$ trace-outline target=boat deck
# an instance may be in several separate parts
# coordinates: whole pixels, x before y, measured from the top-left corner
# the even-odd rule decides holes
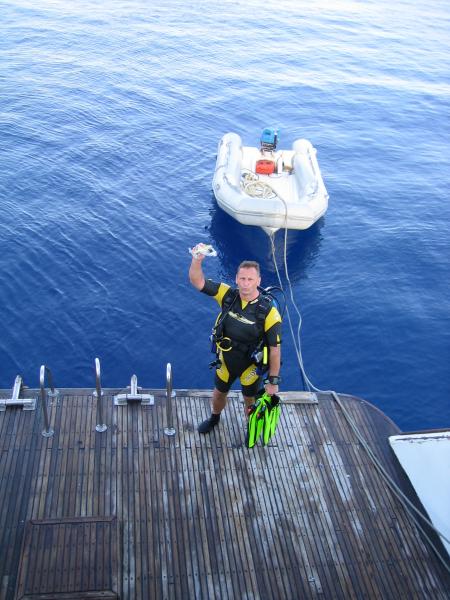
[[[279,428],[267,447],[246,448],[241,399],[235,392],[218,426],[211,435],[199,436],[195,426],[209,414],[209,391],[177,390],[172,406],[176,436],[166,436],[166,390],[142,390],[155,396],[155,405],[114,406],[113,395],[123,390],[103,390],[105,433],[96,432],[97,398],[87,389],[61,389],[58,397],[48,400],[53,437],[45,437],[40,399],[35,411],[9,407],[0,414],[0,599],[57,600],[116,598],[145,600],[152,599],[282,599],[449,598],[450,576],[404,509],[383,481],[349,426],[338,403],[329,395],[319,395],[317,401],[302,398],[300,392],[285,393]],[[398,428],[378,410],[360,399],[340,395],[343,403],[372,449],[396,483],[413,499],[414,494],[388,443],[387,436],[399,433]],[[25,390],[26,398],[38,397],[38,390]],[[0,397],[11,397],[11,390],[0,390]],[[435,534],[432,541],[444,552]]]

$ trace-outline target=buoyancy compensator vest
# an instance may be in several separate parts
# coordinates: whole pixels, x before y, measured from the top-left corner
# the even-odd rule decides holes
[[[217,360],[210,364],[215,367],[219,362],[219,351],[226,352],[234,349],[242,351],[249,355],[256,364],[260,374],[264,373],[268,368],[269,350],[264,333],[265,320],[271,309],[275,304],[273,296],[263,288],[259,288],[260,293],[255,314],[255,320],[257,329],[260,334],[258,341],[247,344],[230,338],[224,335],[225,319],[239,297],[239,289],[230,289],[224,297],[221,309],[222,309],[217,318],[210,337],[212,344],[211,351],[216,354]]]

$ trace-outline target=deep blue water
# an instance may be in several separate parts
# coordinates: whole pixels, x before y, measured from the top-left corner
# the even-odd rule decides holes
[[[192,3],[170,0],[157,7],[142,0],[112,0],[108,3],[14,0],[1,2],[2,34],[0,41],[0,305],[2,310],[0,344],[0,387],[10,387],[19,372],[29,386],[37,387],[40,364],[50,366],[57,386],[94,386],[94,357],[101,358],[103,386],[125,388],[134,372],[144,387],[165,387],[166,362],[172,363],[175,387],[208,388],[212,385],[208,336],[217,308],[187,284],[188,248],[200,240],[215,245],[220,257],[204,261],[209,277],[232,279],[238,262],[246,258],[262,262],[264,284],[276,283],[268,236],[259,229],[240,225],[217,208],[211,189],[217,143],[224,132],[237,131],[247,145],[255,144],[264,125],[280,127],[280,147],[290,147],[294,139],[305,136],[314,143],[330,199],[328,214],[308,232],[289,232],[287,262],[295,296],[303,314],[302,348],[307,375],[317,387],[361,396],[378,406],[404,430],[450,426],[450,234],[450,126],[450,6],[446,0],[354,1],[337,2],[200,0]],[[283,389],[302,389],[288,327],[284,328]],[[283,235],[276,237],[278,263],[282,266]]]

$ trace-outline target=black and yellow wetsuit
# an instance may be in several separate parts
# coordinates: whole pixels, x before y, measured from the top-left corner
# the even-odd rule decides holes
[[[231,339],[231,350],[225,352],[221,350],[219,354],[220,366],[216,369],[215,384],[218,390],[222,392],[227,392],[237,377],[239,376],[243,394],[250,397],[255,395],[259,387],[259,378],[256,365],[250,356],[263,338],[267,346],[278,346],[281,341],[281,317],[278,311],[274,306],[270,306],[263,321],[257,317],[260,297],[250,302],[242,301],[235,288],[232,288],[227,284],[206,280],[202,292],[214,298],[221,307],[230,300],[230,296],[234,299],[223,320],[223,336]]]

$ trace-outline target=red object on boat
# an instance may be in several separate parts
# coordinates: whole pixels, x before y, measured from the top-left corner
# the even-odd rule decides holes
[[[258,174],[273,174],[275,170],[275,164],[273,161],[265,159],[261,159],[256,162],[256,167],[255,172]]]

